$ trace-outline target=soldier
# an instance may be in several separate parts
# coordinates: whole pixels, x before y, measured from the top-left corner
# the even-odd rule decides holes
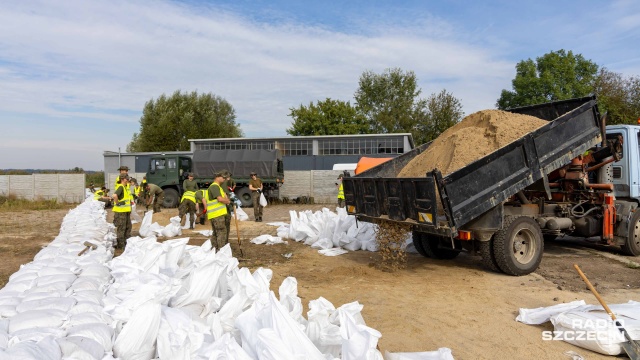
[[[105,203],[105,209],[107,209],[111,207],[111,197],[108,195],[109,189],[107,189],[103,186],[100,190],[96,190],[94,194],[94,199]]]
[[[114,224],[116,228],[117,238],[117,243],[116,248],[124,249],[126,245],[126,241],[131,235],[131,230],[132,226],[130,217],[131,213],[131,207],[132,197],[129,189],[129,179],[128,175],[121,175],[119,181],[120,181],[112,197],[114,204],[113,212],[114,214]]]
[[[128,170],[130,169],[126,166],[121,166],[117,169],[120,173],[116,178],[115,183],[114,185],[116,189],[119,184],[120,184],[120,178],[125,175],[129,176],[128,175]]]
[[[214,181],[208,189],[206,201],[207,206],[206,210],[207,214],[207,218],[211,221],[212,229],[213,233],[211,239],[212,246],[219,249],[225,245],[227,240],[225,221],[225,217],[227,213],[227,206],[230,202],[220,185],[225,180],[221,173],[216,173]]]
[[[194,179],[194,174],[192,173],[187,173],[186,176],[187,177],[183,182],[183,191],[189,191],[196,192],[198,189],[198,185],[196,181]]]
[[[190,222],[190,229],[194,229],[195,218],[196,210],[196,191],[185,191],[182,196],[180,205],[179,206],[179,210],[180,224],[182,224],[182,220],[185,214],[188,213]]]
[[[263,186],[262,182],[257,176],[256,172],[250,172],[251,179],[249,182],[249,188],[252,192],[252,198],[254,210],[254,217],[256,222],[262,222],[263,207],[260,203],[260,195],[262,194]]]
[[[161,206],[164,200],[164,191],[158,186],[154,184],[148,183],[147,182],[145,190],[146,204],[147,210],[153,201],[153,210],[155,214],[161,212]]]
[[[343,185],[342,181],[343,179],[343,174],[340,174],[337,179],[339,181],[339,185],[337,182],[336,185],[338,188],[338,192],[337,196],[338,200],[338,205],[341,209],[345,207],[345,201]]]

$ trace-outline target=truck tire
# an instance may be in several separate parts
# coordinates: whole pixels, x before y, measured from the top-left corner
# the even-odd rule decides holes
[[[501,271],[509,275],[519,276],[528,274],[536,270],[541,262],[544,246],[542,234],[538,224],[531,218],[524,216],[512,217],[514,216],[505,216],[503,228],[494,234],[493,239],[493,253],[497,264]]]
[[[242,207],[252,207],[253,205],[251,195],[251,190],[247,187],[243,187],[238,190],[235,191],[236,195],[237,198],[241,201],[242,205]]]
[[[174,208],[178,206],[179,204],[180,198],[177,190],[176,190],[172,188],[167,188],[169,189],[164,189],[164,194],[163,207],[166,208]]]
[[[492,271],[496,272],[501,273],[501,271],[496,262],[495,257],[493,253],[493,245],[494,241],[492,237],[489,241],[481,241],[479,245],[479,252],[481,256],[483,266]]]
[[[629,232],[625,244],[621,245],[621,250],[625,255],[634,256],[640,256],[640,208],[633,213],[629,225]]]
[[[459,255],[459,251],[449,249],[441,248],[439,246],[439,237],[424,234],[421,238],[421,243],[424,250],[428,257],[436,259],[440,259],[447,260],[453,259]]]
[[[422,239],[425,235],[423,233],[413,232],[412,234],[414,246],[420,255],[424,256],[425,257],[430,257],[425,251],[425,250],[422,244]]]

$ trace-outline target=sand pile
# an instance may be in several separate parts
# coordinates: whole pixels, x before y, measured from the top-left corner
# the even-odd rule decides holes
[[[398,177],[424,177],[426,173],[436,168],[445,176],[499,149],[520,138],[526,134],[543,126],[548,122],[532,116],[512,113],[499,110],[482,110],[466,117],[460,122],[447,130],[438,137],[426,151],[418,155],[407,164],[398,175]]]

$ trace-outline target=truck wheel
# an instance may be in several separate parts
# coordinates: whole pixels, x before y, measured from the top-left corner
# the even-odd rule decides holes
[[[449,249],[439,248],[439,237],[424,234],[421,239],[421,243],[424,250],[428,257],[436,259],[442,259],[446,260],[453,259],[459,255],[459,251]]]
[[[164,189],[164,194],[163,207],[168,208],[174,208],[178,206],[179,202],[179,195],[177,190],[170,188],[168,189]]]
[[[243,207],[249,207],[253,206],[251,195],[251,190],[247,187],[243,187],[236,191],[236,196],[241,202]]]
[[[502,273],[496,262],[495,257],[493,253],[493,245],[494,241],[493,238],[488,241],[481,241],[479,245],[479,252],[481,256],[483,266],[484,266],[490,270],[495,272]]]
[[[634,256],[640,256],[640,208],[636,210],[631,218],[629,226],[629,232],[625,244],[621,245],[621,250],[625,255]]]
[[[500,270],[509,275],[519,276],[528,274],[536,270],[541,262],[544,246],[542,234],[538,224],[531,218],[524,216],[515,217],[507,216],[504,221],[503,228],[494,234],[493,249],[493,253],[497,264]]]
[[[430,256],[426,253],[424,248],[422,244],[422,239],[423,239],[425,235],[421,233],[415,232],[413,232],[412,235],[414,246],[420,255],[425,256],[423,257],[428,257]]]

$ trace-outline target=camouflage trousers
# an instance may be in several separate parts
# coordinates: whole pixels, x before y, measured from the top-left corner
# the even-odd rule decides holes
[[[210,240],[213,247],[217,249],[221,248],[228,243],[227,235],[227,231],[225,223],[225,216],[218,216],[218,217],[211,219],[212,231],[213,231],[212,236]]]
[[[338,207],[343,208],[345,207],[345,199],[343,198],[338,198]]]
[[[179,210],[180,224],[182,225],[183,218],[187,213],[189,214],[190,224],[190,228],[193,229],[194,227],[196,210],[196,206],[194,202],[188,199],[186,199],[181,202],[179,206]]]
[[[259,219],[261,220],[263,213],[263,207],[260,203],[260,195],[257,191],[253,191],[251,195],[252,197],[253,206],[254,210],[254,217],[257,221]]]
[[[124,249],[126,245],[126,240],[131,237],[131,233],[132,225],[130,217],[131,213],[129,212],[114,212],[114,224],[116,228],[117,240],[117,247]]]
[[[155,195],[153,203],[153,209],[154,213],[156,213],[160,212],[164,201],[164,192],[160,192],[162,193]]]

